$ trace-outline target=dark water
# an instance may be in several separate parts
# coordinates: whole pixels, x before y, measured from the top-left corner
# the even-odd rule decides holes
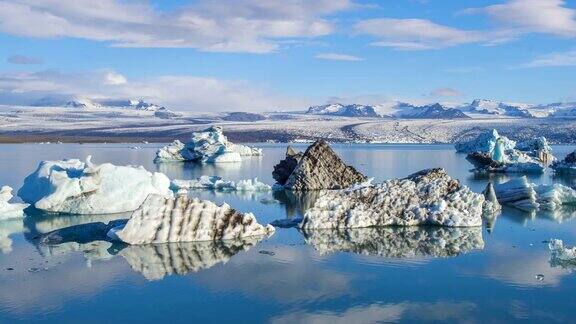
[[[234,242],[223,244],[175,244],[118,248],[105,242],[71,242],[56,246],[43,246],[36,243],[38,235],[63,227],[97,221],[107,221],[117,216],[86,217],[82,216],[57,217],[45,215],[30,215],[24,220],[3,221],[0,225],[0,323],[35,322],[78,323],[126,322],[151,323],[209,322],[350,323],[443,321],[455,322],[572,322],[576,316],[576,275],[571,269],[551,265],[545,241],[557,237],[571,245],[576,244],[576,213],[525,213],[507,208],[498,218],[478,229],[385,228],[348,231],[321,231],[304,236],[295,229],[278,229],[275,235],[262,242]],[[233,180],[257,177],[264,182],[272,184],[271,167],[284,155],[285,145],[262,145],[265,155],[236,165],[208,166],[201,167],[189,164],[152,164],[156,145],[142,145],[142,149],[132,150],[130,145],[92,145],[0,145],[0,184],[19,188],[24,177],[34,170],[40,160],[93,156],[93,161],[144,165],[147,169],[164,172],[171,178],[189,179],[205,174]],[[470,165],[449,146],[425,145],[336,145],[337,152],[348,162],[378,181],[394,177],[402,177],[424,168],[440,166],[477,192],[483,189],[488,179],[468,172]],[[315,197],[265,193],[241,195],[201,192],[200,197],[230,204],[241,211],[253,212],[262,224],[280,218],[299,216]],[[538,183],[560,182],[573,185],[575,180],[544,175],[530,179]],[[556,155],[563,156],[575,147],[555,147]],[[505,176],[494,181],[506,181]]]

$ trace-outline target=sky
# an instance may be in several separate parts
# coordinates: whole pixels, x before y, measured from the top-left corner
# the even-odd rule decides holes
[[[148,100],[176,110],[195,111],[242,111],[302,110],[311,105],[333,102],[371,104],[398,100],[419,103],[437,102],[458,103],[484,98],[511,102],[542,103],[576,100],[576,1],[550,0],[477,0],[471,1],[433,0],[173,0],[154,1],[88,0],[0,0],[0,104],[17,105],[56,102],[73,98],[86,98],[94,100],[132,98]]]

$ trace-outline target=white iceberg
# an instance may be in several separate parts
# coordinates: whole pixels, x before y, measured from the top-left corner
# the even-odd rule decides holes
[[[571,269],[576,267],[576,247],[568,247],[564,246],[563,241],[559,239],[552,239],[549,242],[550,262],[552,266],[559,266]]]
[[[25,216],[23,210],[29,206],[28,204],[14,203],[8,203],[13,197],[12,192],[12,188],[8,186],[2,186],[0,189],[0,220],[12,219],[17,218],[21,218]]]
[[[18,195],[27,203],[33,204],[35,208],[45,211],[74,214],[106,214],[126,212],[135,210],[142,204],[148,195],[155,194],[171,196],[170,181],[163,173],[150,173],[142,167],[128,166],[118,166],[108,163],[98,165],[91,162],[89,156],[85,162],[75,159],[56,161],[44,161],[40,163],[36,171],[25,178],[23,187],[18,191]]]
[[[522,210],[528,211],[541,209],[548,210],[553,210],[558,209],[564,206],[576,206],[576,190],[561,184],[554,184],[550,185],[544,184],[537,185],[529,182],[525,176],[500,184],[494,186],[494,190],[497,198],[500,203],[510,205]]]
[[[226,204],[219,206],[210,201],[189,198],[184,196],[179,196],[175,198],[168,198],[158,195],[150,195],[138,210],[134,212],[126,224],[110,230],[108,236],[113,239],[122,241],[129,244],[138,244],[180,242],[211,241],[225,240],[259,236],[267,236],[274,234],[274,228],[270,225],[264,226],[258,223],[252,213],[241,214]]]
[[[406,178],[389,180],[377,185],[360,188],[356,190],[323,191],[312,208],[306,211],[300,227],[304,229],[325,228],[355,228],[379,226],[394,226],[433,225],[455,227],[470,227],[482,225],[483,204],[485,200],[482,194],[475,193],[447,175],[446,171],[442,169],[431,169],[418,172]]]
[[[176,179],[171,181],[171,188],[176,191],[185,190],[203,190],[226,191],[237,191],[246,192],[250,191],[261,192],[273,190],[270,185],[261,182],[256,178],[236,181],[225,180],[217,176],[208,176],[204,175],[198,178],[190,180],[180,180]]]
[[[467,158],[477,169],[492,172],[515,173],[540,173],[544,171],[547,166],[555,160],[550,146],[546,138],[542,137],[516,143],[516,142],[498,134],[495,129],[490,132],[482,133],[475,139],[468,142],[455,144],[457,152],[468,153]]]
[[[184,161],[192,161],[204,163],[217,163],[240,162],[244,156],[262,156],[262,150],[260,149],[231,143],[223,134],[221,127],[213,126],[200,132],[193,132],[191,142],[183,143],[178,140],[162,148],[157,151],[155,161],[158,162]]]
[[[471,153],[478,152],[493,153],[496,147],[496,144],[499,140],[505,150],[511,150],[516,146],[516,142],[507,138],[507,137],[499,135],[498,131],[494,129],[492,131],[488,132],[481,133],[478,137],[472,140],[467,142],[457,143],[455,146],[457,152],[466,154]]]

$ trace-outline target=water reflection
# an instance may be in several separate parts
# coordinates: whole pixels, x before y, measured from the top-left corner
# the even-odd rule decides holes
[[[142,274],[147,280],[158,280],[167,275],[176,274],[182,275],[207,269],[219,263],[226,262],[233,256],[242,251],[246,251],[261,241],[264,237],[255,237],[224,241],[133,245],[111,242],[106,235],[109,229],[117,225],[125,220],[114,220],[107,224],[96,222],[75,225],[68,227],[62,227],[50,232],[27,236],[28,240],[37,247],[40,254],[46,258],[50,259],[76,252],[81,252],[87,262],[87,266],[91,267],[94,261],[101,261],[111,259],[118,255],[127,261],[133,270]],[[50,218],[50,225],[61,225],[72,216]]]
[[[484,244],[481,227],[465,228],[423,227],[376,227],[378,228],[308,230],[303,233],[306,243],[310,244],[321,254],[329,254],[337,252],[349,252],[366,255],[374,255],[393,258],[438,257],[452,257],[475,250],[480,250],[484,248]]]
[[[17,233],[21,233],[24,231],[24,227],[23,223],[21,219],[12,219],[0,221],[0,250],[3,254],[7,254],[12,252],[12,240],[10,236]]]
[[[273,192],[273,197],[286,207],[285,208],[287,218],[302,217],[307,209],[311,208],[321,193],[317,191],[307,192],[296,192],[288,190],[277,190]]]

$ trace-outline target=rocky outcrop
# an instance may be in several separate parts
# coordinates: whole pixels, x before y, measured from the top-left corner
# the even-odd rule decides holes
[[[306,212],[300,227],[305,229],[318,228],[354,228],[380,226],[394,226],[433,225],[455,227],[470,227],[482,225],[482,219],[484,196],[473,192],[468,188],[449,176],[444,169],[436,168],[421,171],[403,179],[388,180],[380,184],[339,191],[323,191],[313,207]]]
[[[210,201],[189,198],[184,196],[179,196],[175,198],[167,198],[157,195],[150,195],[140,208],[133,213],[126,225],[114,228],[107,233],[109,237],[131,244],[208,241],[226,240],[257,236],[266,236],[274,233],[274,228],[270,225],[264,226],[258,223],[252,213],[243,214],[233,209],[227,203],[219,206]]]
[[[367,177],[362,174],[354,168],[345,164],[342,160],[330,147],[326,141],[322,140],[318,140],[313,144],[304,152],[296,165],[293,169],[291,167],[300,156],[289,148],[287,151],[287,158],[274,168],[276,173],[275,179],[286,188],[295,191],[306,191],[328,189],[342,189],[347,188],[354,184],[366,181]],[[289,173],[288,177],[285,176]]]

